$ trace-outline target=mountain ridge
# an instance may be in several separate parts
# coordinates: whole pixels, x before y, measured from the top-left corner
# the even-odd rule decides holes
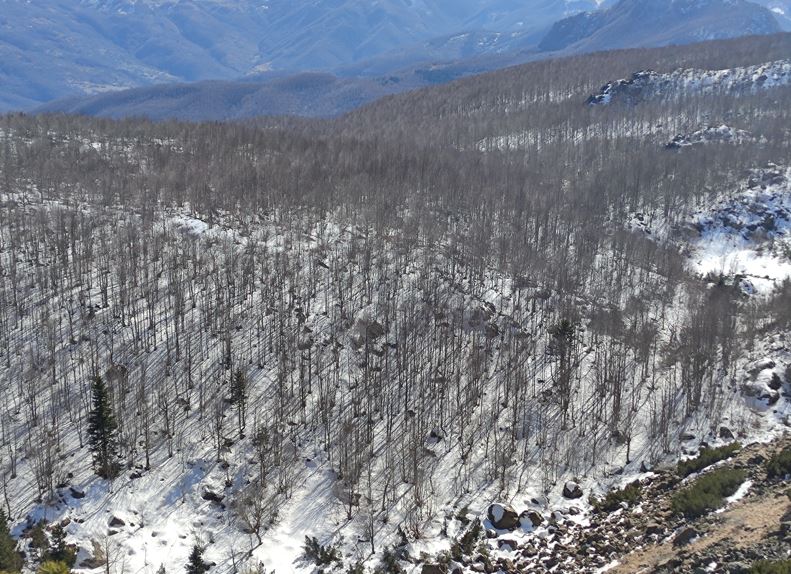
[[[761,5],[743,0],[671,0],[665,3],[658,3],[651,0],[621,0],[616,4],[600,11],[584,12],[556,22],[538,45],[539,50],[547,52],[559,52],[564,51],[583,52],[630,47],[651,47],[669,44],[679,44],[749,35],[781,32],[781,27],[773,12]]]
[[[167,82],[187,82],[207,80],[233,80],[268,71],[332,71],[391,54],[413,51],[417,60],[445,59],[448,54],[455,54],[453,45],[435,46],[431,41],[469,32],[487,33],[504,40],[545,29],[560,17],[597,6],[593,0],[532,0],[526,3],[513,0],[418,0],[408,4],[394,0],[371,3],[364,0],[293,2],[283,0],[227,2],[223,0],[178,0],[139,2],[131,0],[83,1],[76,3],[65,0],[41,1],[4,0],[0,5],[0,57],[5,65],[0,71],[0,110],[29,108],[59,98]],[[504,50],[506,45],[471,45],[473,54]]]

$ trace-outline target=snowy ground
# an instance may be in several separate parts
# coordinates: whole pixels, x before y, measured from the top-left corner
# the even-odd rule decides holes
[[[73,433],[63,434],[64,470],[74,474],[52,504],[36,504],[29,451],[21,455],[19,476],[7,483],[18,534],[43,516],[50,521],[68,521],[69,541],[81,547],[80,561],[88,557],[95,545],[109,547],[113,574],[154,573],[163,564],[168,572],[181,572],[191,546],[198,540],[207,546],[206,558],[215,563],[212,573],[224,574],[261,562],[268,572],[312,572],[316,568],[304,560],[302,546],[305,534],[339,546],[347,566],[365,560],[370,571],[374,567],[364,512],[358,507],[349,521],[337,475],[315,433],[303,428],[289,437],[288,496],[275,498],[276,515],[262,535],[262,544],[242,529],[232,510],[232,494],[247,485],[254,475],[249,441],[231,441],[222,454],[227,465],[216,461],[209,422],[192,410],[180,414],[171,458],[160,428],[149,471],[143,471],[140,462],[109,485],[93,476],[87,463],[88,452]],[[707,416],[673,420],[673,437],[689,434],[695,437],[677,442],[659,462],[649,426],[661,392],[676,389],[661,364],[649,377],[634,377],[634,432],[627,464],[624,445],[605,439],[596,465],[584,468],[572,432],[556,437],[569,460],[557,463],[557,476],[549,476],[533,437],[524,441],[525,458],[509,470],[505,489],[487,474],[479,444],[489,436],[476,435],[471,464],[463,465],[457,443],[425,440],[432,495],[421,516],[410,515],[411,486],[396,484],[396,500],[376,522],[376,552],[401,541],[397,526],[411,522],[421,530],[405,547],[412,558],[444,551],[463,527],[458,515],[465,507],[467,518],[484,517],[491,502],[503,500],[519,510],[535,509],[548,516],[561,509],[585,525],[589,494],[598,495],[645,475],[641,463],[668,463],[696,451],[701,441],[720,445],[718,426],[727,426],[744,442],[769,440],[786,431],[791,411],[787,397],[791,342],[781,333],[762,337],[739,363],[736,378],[716,381],[725,388],[720,415],[715,421]],[[712,204],[691,215],[687,221],[696,234],[690,243],[690,265],[702,275],[712,272],[743,276],[762,295],[791,273],[788,256],[791,205],[790,170],[772,167],[756,171],[744,185],[723,192]],[[183,208],[161,213],[162,239],[207,254],[204,264],[238,254],[253,245],[264,245],[267,254],[295,254],[297,270],[362,248],[362,231],[327,221],[297,232],[267,221],[242,224],[220,214],[213,221]],[[485,317],[491,324],[537,330],[539,315],[517,315],[513,282],[492,270],[487,270],[481,294],[474,294],[467,279],[442,283],[447,305],[462,312],[466,331],[475,331],[473,317]],[[114,210],[93,212],[87,207],[64,206],[32,196],[25,199],[43,211],[75,208],[92,217],[112,235],[137,222],[137,214]],[[271,364],[252,372],[252,412],[269,413],[276,371]],[[398,297],[403,306],[419,298],[420,272],[425,268],[422,251],[404,266]],[[311,301],[315,311],[305,320],[317,340],[332,333],[328,314],[337,302],[331,294]],[[336,335],[344,343],[343,360],[349,367],[339,384],[344,398],[352,394],[352,379],[361,355],[353,350],[353,329]],[[501,366],[494,359],[484,397],[473,416],[492,420],[501,408],[492,383]],[[629,226],[650,231],[657,240],[674,239],[674,231],[658,217],[635,216]],[[530,381],[549,381],[552,367],[542,346],[526,371]],[[233,318],[246,327],[235,335],[237,341],[254,331],[248,309],[263,309],[266,303],[257,293]],[[581,358],[580,409],[592,388],[591,360]],[[674,333],[677,309],[666,317],[654,316],[664,341]],[[575,478],[586,495],[572,502],[562,497],[563,482]],[[211,378],[218,359],[214,348],[194,369]],[[165,349],[161,341],[151,356],[151,372],[164,373]],[[519,541],[546,535],[545,527],[524,526],[512,535]],[[9,403],[3,424],[22,429],[24,416]],[[376,311],[374,303],[351,312],[350,323],[357,326]],[[68,300],[52,302],[43,294],[43,308],[56,314]],[[156,308],[157,322],[167,318],[169,299]],[[33,352],[33,342],[22,340],[18,357]],[[507,556],[509,551],[491,541],[491,554]],[[96,314],[110,326],[116,320],[100,308]],[[378,457],[388,449],[380,437],[374,446]],[[5,386],[15,372],[0,366]],[[360,272],[350,273],[354,289],[360,289]],[[60,357],[79,353],[65,344]],[[100,292],[95,285],[88,298],[98,302]],[[188,314],[191,320],[203,311],[200,304]],[[117,339],[125,342],[129,330],[119,329]],[[377,471],[390,462],[382,458],[374,462]],[[297,283],[307,283],[307,273],[297,274]],[[160,377],[169,385],[178,375]],[[652,125],[635,128],[638,136]],[[79,285],[69,295],[80,296]]]
[[[337,477],[320,450],[311,440],[295,446],[291,496],[278,502],[278,514],[259,547],[252,535],[243,533],[231,511],[221,503],[206,499],[206,491],[217,493],[242,488],[251,477],[251,468],[243,462],[252,456],[243,444],[230,446],[225,458],[234,462],[228,469],[215,461],[206,422],[192,416],[183,419],[183,427],[176,439],[175,454],[171,459],[163,447],[156,449],[151,471],[125,473],[110,485],[94,477],[83,461],[87,451],[71,441],[66,456],[68,470],[76,474],[69,483],[86,497],[77,499],[66,487],[54,505],[32,506],[28,521],[19,522],[14,533],[44,516],[50,521],[68,520],[69,541],[80,545],[80,561],[88,557],[94,545],[109,546],[115,572],[153,573],[163,564],[168,571],[180,571],[195,540],[207,544],[206,558],[216,564],[214,572],[233,572],[236,565],[261,562],[269,572],[312,572],[315,567],[304,560],[302,546],[305,534],[340,545],[347,565],[370,557],[370,549],[361,518],[349,521],[336,491]],[[434,490],[436,505],[422,524],[422,537],[406,546],[410,556],[433,555],[448,548],[452,537],[463,529],[455,514],[467,506],[467,517],[485,517],[489,503],[504,498],[520,510],[531,507],[547,514],[559,509],[577,508],[576,520],[585,524],[588,494],[600,494],[645,475],[639,465],[653,455],[644,428],[639,427],[632,445],[632,462],[624,466],[623,447],[612,448],[597,467],[581,477],[568,470],[564,477],[578,479],[586,498],[571,502],[561,497],[563,478],[547,497],[541,487],[541,460],[520,469],[518,484],[503,493],[495,482],[460,476],[458,452],[441,442],[433,447],[436,458]],[[737,215],[740,225],[748,226],[757,221],[754,207],[773,197],[773,214],[789,207],[783,194],[783,182],[779,180],[766,186],[749,189],[695,220],[709,228],[697,249],[709,254],[713,244],[721,244],[725,226],[722,214]],[[745,401],[740,386],[734,387],[720,423],[743,430],[745,441],[769,439],[781,432],[791,411],[785,398],[769,409],[764,400]],[[165,219],[174,231],[204,240],[226,237],[244,243],[227,227],[212,225],[185,213],[175,213]],[[784,344],[774,340],[757,346],[754,359],[773,366],[759,370],[756,380],[763,385],[775,372],[785,380],[785,367],[791,360]],[[388,525],[378,524],[377,549],[399,542],[395,526],[407,518],[399,506],[388,509]],[[697,438],[682,446],[691,453],[702,439],[717,445],[710,419],[684,421],[683,429]],[[30,507],[31,478],[24,464],[20,479],[11,482],[8,487],[17,512]],[[524,527],[511,535],[520,541],[546,535],[545,527]],[[500,304],[510,294],[497,290],[495,281],[485,297]],[[264,374],[255,384],[266,395],[268,375]],[[508,551],[491,542],[493,555],[507,555]],[[646,395],[638,407],[642,413],[652,407]],[[338,227],[327,231],[327,238],[340,239]],[[753,380],[746,370],[755,368],[751,364],[745,366],[745,381]],[[401,496],[409,496],[409,487],[403,484]],[[283,241],[272,242],[273,249]]]
[[[692,221],[699,231],[699,238],[693,242],[692,261],[694,268],[703,275],[709,274],[744,277],[746,289],[768,294],[783,280],[791,276],[791,169],[770,168],[756,174],[744,187],[724,196],[712,206],[695,214]]]

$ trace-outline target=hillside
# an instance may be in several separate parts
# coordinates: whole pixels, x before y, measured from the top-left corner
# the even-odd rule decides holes
[[[596,572],[631,563],[662,564],[668,536],[680,535],[685,523],[712,533],[733,531],[741,503],[762,510],[786,476],[770,477],[770,458],[786,445],[791,415],[791,202],[791,88],[787,81],[790,33],[653,49],[616,51],[535,62],[379,100],[333,119],[263,118],[239,123],[189,123],[15,114],[0,116],[0,393],[2,503],[29,571],[70,547],[76,572],[181,572],[196,547],[211,574],[282,572],[445,572],[552,571]],[[672,505],[675,494],[713,483],[701,515],[685,518],[696,499]],[[690,532],[689,571],[713,554]],[[784,506],[779,498],[755,532],[768,532]],[[642,508],[626,486],[639,479]],[[99,442],[96,418],[112,441]],[[718,479],[716,464],[737,472]],[[757,553],[743,552],[750,568]]]
[[[59,100],[34,108],[33,113],[65,113],[114,118],[143,117],[154,120],[174,119],[189,121],[216,121],[245,119],[264,115],[314,117],[328,117],[340,115],[383,97],[434,85],[530,59],[529,55],[513,54],[490,58],[481,58],[395,71],[384,76],[371,77],[367,76],[350,77],[318,72],[309,72],[238,81],[213,81],[159,85],[90,96],[80,96]]]

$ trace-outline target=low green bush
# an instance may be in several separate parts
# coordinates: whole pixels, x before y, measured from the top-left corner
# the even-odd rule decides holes
[[[475,520],[462,536],[462,537],[454,542],[451,547],[451,557],[455,560],[461,561],[464,556],[471,556],[475,549],[476,545],[482,534],[482,528],[479,520]]]
[[[70,574],[70,570],[69,566],[65,563],[60,561],[45,561],[39,566],[38,570],[38,574]]]
[[[766,464],[767,476],[770,478],[783,478],[791,473],[791,447],[786,447],[780,452],[775,454]]]
[[[766,560],[762,560],[752,565],[749,571],[750,574],[791,574],[791,560],[772,561]]]
[[[340,564],[341,560],[340,550],[337,547],[329,545],[323,545],[319,543],[316,537],[305,536],[305,542],[303,547],[304,555],[318,566],[322,566],[329,565],[335,562]]]
[[[674,494],[671,501],[671,506],[674,512],[682,515],[689,519],[693,519],[704,515],[711,511],[721,507],[724,503],[725,498],[734,494],[741,484],[745,481],[747,474],[744,470],[736,469],[717,469],[698,478],[688,487]]]
[[[635,481],[621,489],[611,491],[601,500],[595,498],[590,501],[596,510],[606,512],[612,512],[620,508],[622,503],[625,502],[632,506],[636,504],[640,498],[642,489],[639,481]]]
[[[743,447],[740,443],[736,442],[715,448],[703,448],[697,457],[692,459],[678,462],[677,471],[681,478],[702,470],[720,461],[727,459],[731,457]]]
[[[376,569],[377,574],[403,574],[404,570],[401,566],[395,551],[391,547],[384,550],[381,561],[382,562],[381,567]]]

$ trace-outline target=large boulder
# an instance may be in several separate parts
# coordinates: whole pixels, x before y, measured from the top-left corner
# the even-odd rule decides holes
[[[728,440],[732,440],[735,438],[733,433],[728,427],[722,426],[719,429],[718,434],[720,439]]]
[[[583,492],[580,485],[573,481],[569,481],[565,483],[563,490],[563,496],[568,499],[578,499],[583,496]]]
[[[686,527],[679,531],[676,535],[673,540],[673,545],[676,547],[680,547],[685,546],[689,544],[701,535],[695,528],[691,527]]]
[[[549,505],[549,500],[545,495],[539,495],[531,499],[531,503],[542,508],[547,508]]]
[[[69,488],[69,493],[73,499],[81,499],[85,498],[86,494],[84,490],[73,486]]]
[[[512,506],[505,504],[495,503],[489,506],[487,515],[490,522],[497,529],[514,529],[519,526],[520,523],[518,514]]]
[[[748,371],[751,376],[755,378],[764,371],[768,370],[773,369],[776,365],[775,361],[769,358],[765,358],[754,362],[753,364],[748,367]]]
[[[386,332],[386,328],[379,322],[369,317],[362,317],[358,319],[356,326],[357,334],[361,342],[369,341],[373,341],[383,336]]]
[[[208,486],[203,486],[201,490],[201,498],[206,501],[212,502],[218,504],[222,504],[224,499],[224,495],[220,493]]]
[[[540,526],[544,521],[543,515],[539,512],[533,509],[524,511],[520,515],[520,521],[523,527],[525,526],[533,528]]]
[[[742,393],[745,397],[764,402],[770,406],[776,403],[780,399],[780,394],[777,390],[771,389],[764,381],[746,382],[742,388]]]

